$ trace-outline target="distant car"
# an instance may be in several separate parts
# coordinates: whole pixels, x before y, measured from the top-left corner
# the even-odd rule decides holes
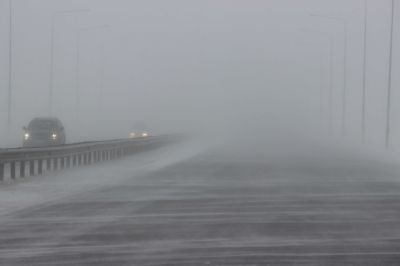
[[[146,123],[135,123],[131,132],[130,137],[131,138],[146,137],[150,136],[150,132],[149,128]]]
[[[64,128],[60,121],[56,118],[45,117],[41,118],[35,118],[29,123],[28,127],[22,127],[25,132],[23,139],[23,147],[35,147],[46,146],[61,145],[66,143],[66,137]]]

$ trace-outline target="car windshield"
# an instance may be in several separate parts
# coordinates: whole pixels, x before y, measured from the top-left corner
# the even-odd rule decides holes
[[[135,124],[133,128],[135,130],[147,130],[147,125],[145,124]]]
[[[28,127],[28,130],[58,130],[58,127],[57,122],[49,120],[35,120],[30,123]]]

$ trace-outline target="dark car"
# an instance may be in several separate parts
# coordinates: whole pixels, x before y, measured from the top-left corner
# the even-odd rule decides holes
[[[36,118],[31,121],[27,127],[24,126],[23,129],[25,132],[23,140],[23,147],[33,147],[46,146],[61,145],[66,143],[66,137],[64,128],[60,121],[56,118],[42,117],[44,118]]]
[[[146,123],[136,123],[135,125],[134,123],[133,129],[132,129],[130,137],[133,138],[142,137],[146,137],[150,136],[150,133],[149,128]]]

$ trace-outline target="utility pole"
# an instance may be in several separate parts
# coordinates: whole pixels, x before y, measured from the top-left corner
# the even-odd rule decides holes
[[[344,137],[345,131],[345,121],[346,115],[345,117],[346,91],[346,68],[347,62],[346,64],[347,58],[347,28],[346,21],[343,19],[334,17],[324,16],[320,15],[310,14],[310,16],[325,18],[331,19],[338,20],[342,21],[344,24],[344,58],[343,77],[343,98],[342,117],[342,133]]]
[[[70,10],[68,11],[58,11],[53,13],[52,28],[52,35],[51,40],[52,38],[51,49],[51,57],[50,76],[50,83],[49,102],[49,116],[51,116],[52,112],[52,99],[53,81],[53,64],[54,46],[54,22],[56,14],[61,13],[66,13],[83,12],[87,12],[91,10]]]
[[[305,43],[294,43],[297,45],[313,47],[319,48],[318,49],[320,56],[320,91],[319,89],[320,96],[320,100],[319,111],[320,121],[322,121],[322,104],[323,96],[322,98],[323,80],[323,73],[322,66],[323,68],[322,60],[323,62],[322,56],[323,58],[322,51],[322,47],[318,45],[314,45]]]
[[[392,60],[393,36],[393,27],[394,7],[394,0],[392,0],[392,8],[391,27],[390,46],[389,65],[388,87],[388,91],[387,108],[387,114],[386,133],[386,149],[390,148],[389,147],[389,143],[390,125],[390,104],[391,84],[392,64]]]
[[[9,84],[8,103],[8,130],[10,133],[11,123],[11,101],[12,81],[12,0],[10,0],[10,5],[9,14],[10,18],[9,29]]]
[[[102,47],[101,66],[101,75],[100,94],[100,107],[101,111],[100,112],[102,116],[103,110],[103,93],[104,87],[103,83],[104,79],[104,65],[105,49],[105,45],[109,43],[123,41],[130,40],[130,38],[119,38],[121,39],[110,40],[102,43]]]
[[[331,68],[330,75],[330,94],[329,115],[329,119],[330,131],[332,131],[332,102],[333,102],[332,98],[333,90],[332,92],[333,85],[332,87],[333,77],[332,79],[333,65],[333,42],[332,35],[329,33],[317,31],[312,30],[302,29],[302,31],[309,32],[326,35],[330,37],[331,48],[330,51],[330,70]]]
[[[365,139],[365,98],[366,90],[365,85],[366,77],[365,72],[366,74],[366,48],[367,24],[367,4],[366,0],[364,0],[365,7],[364,28],[364,48],[363,75],[363,85],[362,112],[362,142],[364,145]]]
[[[79,73],[80,67],[79,69],[80,63],[79,65],[80,53],[80,34],[82,31],[100,28],[105,28],[111,26],[109,25],[104,25],[102,26],[98,26],[86,28],[82,29],[78,31],[77,48],[77,75],[76,88],[76,92],[77,110],[77,122],[79,123],[80,106],[79,103],[79,81],[80,81],[79,77]]]

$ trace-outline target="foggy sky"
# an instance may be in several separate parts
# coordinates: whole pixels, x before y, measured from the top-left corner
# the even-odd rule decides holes
[[[147,121],[155,134],[182,132],[222,135],[243,132],[248,135],[258,131],[301,132],[305,135],[319,133],[340,139],[342,127],[344,44],[344,27],[341,21],[314,17],[309,14],[342,18],[347,24],[346,121],[346,140],[356,143],[361,142],[361,121],[364,42],[364,1],[352,0],[294,0],[236,1],[232,0],[186,1],[138,1],[84,0],[80,1],[50,0],[12,0],[12,128],[7,131],[9,41],[9,1],[1,0],[0,5],[0,147],[11,147],[22,145],[22,127],[35,117],[48,116],[49,104],[52,20],[54,12],[62,10],[90,9],[90,12],[62,13],[55,16],[54,32],[53,91],[52,116],[59,118],[66,128],[67,142],[127,137],[134,122]],[[391,4],[391,0],[367,0],[366,131],[366,143],[371,147],[384,147],[386,119]],[[393,47],[391,130],[391,149],[400,150],[400,107],[399,46],[400,4],[395,0]],[[305,29],[330,33],[333,39],[332,83],[333,93],[333,132],[329,133],[330,44],[328,36],[301,31]],[[77,59],[79,29],[110,24],[109,28],[81,31],[79,46],[79,101],[81,105],[79,124],[77,118]],[[322,54],[317,48],[295,44],[300,43],[321,46]],[[101,97],[101,66],[103,58],[103,88]],[[322,59],[322,89],[320,84]]]

